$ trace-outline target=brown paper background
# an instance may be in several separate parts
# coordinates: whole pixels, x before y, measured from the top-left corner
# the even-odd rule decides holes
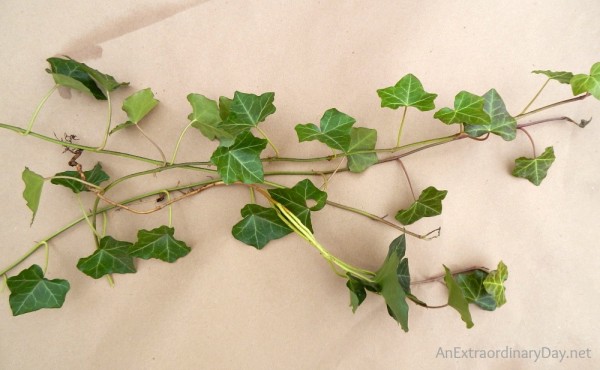
[[[139,261],[137,274],[116,276],[116,287],[87,278],[75,268],[76,261],[94,250],[90,232],[83,224],[52,241],[48,276],[66,278],[72,283],[64,307],[12,318],[6,288],[0,295],[0,369],[103,369],[359,369],[459,369],[599,368],[599,257],[598,244],[600,125],[595,121],[584,130],[561,122],[530,128],[539,150],[553,144],[558,158],[540,188],[509,175],[514,158],[532,153],[529,142],[521,133],[513,143],[494,137],[482,143],[466,139],[410,156],[405,162],[418,192],[431,184],[448,191],[443,216],[419,222],[411,228],[421,233],[441,225],[443,236],[431,242],[407,239],[413,280],[440,274],[443,263],[454,269],[478,265],[494,267],[501,258],[509,266],[508,304],[492,314],[472,307],[475,328],[467,330],[455,311],[411,308],[409,333],[404,333],[387,314],[381,298],[371,295],[353,316],[345,285],[314,250],[294,235],[274,242],[259,252],[236,241],[229,233],[249,195],[241,188],[212,190],[173,207],[176,235],[194,248],[191,254],[171,265],[158,261]],[[253,92],[275,91],[277,111],[263,126],[285,155],[315,156],[329,154],[320,143],[298,143],[293,128],[296,123],[317,122],[325,109],[335,107],[357,118],[358,125],[379,129],[379,147],[393,146],[401,112],[381,108],[375,90],[392,84],[408,72],[418,76],[428,91],[439,93],[436,107],[449,106],[460,89],[482,94],[492,86],[500,92],[511,112],[516,115],[545,80],[530,70],[553,69],[587,73],[592,63],[600,60],[599,2],[594,1],[210,1],[29,2],[4,0],[0,5],[2,67],[0,71],[0,121],[24,127],[38,101],[53,83],[44,70],[48,56],[66,54],[131,83],[131,87],[114,93],[114,123],[122,122],[121,100],[135,90],[151,86],[161,103],[144,126],[169,155],[190,110],[185,96],[192,91],[216,98],[238,90]],[[29,228],[30,213],[20,195],[23,187],[20,175],[25,166],[46,176],[65,170],[68,155],[52,144],[2,130],[0,136],[2,162],[0,266],[4,267],[42,238],[80,214],[74,197],[63,188],[45,187],[36,222]],[[374,269],[381,263],[396,232],[381,225],[329,207],[313,216],[318,239],[347,262]],[[381,215],[391,215],[411,202],[406,182],[397,163],[386,163],[359,174],[338,174],[329,185],[330,198]],[[34,130],[46,134],[76,133],[86,145],[100,142],[106,106],[76,92],[51,97]],[[436,359],[438,348],[503,349],[507,346],[516,349],[591,349],[592,360]],[[166,224],[166,211],[146,217],[111,212],[108,233],[120,239],[133,240],[137,229]],[[206,175],[174,171],[133,181],[114,192],[121,199],[141,191],[201,179]],[[457,127],[445,127],[432,119],[432,113],[410,110],[404,138],[406,142],[453,133]],[[99,160],[113,178],[152,167],[143,163],[87,153],[80,160],[87,167]],[[108,148],[157,158],[154,149],[133,130],[112,136]],[[206,160],[216,146],[190,131],[183,141],[178,161]],[[539,118],[568,115],[576,119],[600,116],[600,102],[591,99],[543,113]],[[414,288],[417,295],[433,305],[444,302],[445,287],[436,284]],[[547,104],[570,96],[569,86],[551,83],[537,104]],[[296,169],[328,168],[333,164],[299,164]],[[20,267],[44,262],[41,251]],[[280,178],[290,186],[298,179]]]

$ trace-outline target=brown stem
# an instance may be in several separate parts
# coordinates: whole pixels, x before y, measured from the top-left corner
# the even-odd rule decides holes
[[[588,120],[581,120],[579,123],[572,119],[566,116],[562,116],[560,117],[556,117],[529,122],[528,123],[518,124],[516,128],[519,129],[526,127],[535,125],[547,122],[560,121],[567,121],[572,123],[578,126],[583,128],[584,127],[590,122],[591,122],[591,118]]]
[[[585,99],[586,98],[591,95],[588,93],[572,98],[561,101],[547,105],[531,111],[517,115],[517,116],[514,117],[517,119],[537,113],[544,110],[548,109],[565,104]]]
[[[399,159],[397,160],[401,167],[404,173],[408,183],[412,196],[414,201],[416,201],[417,198],[416,198],[415,194],[410,177],[406,169],[406,168],[401,160],[402,159]]]
[[[534,159],[536,156],[536,149],[534,141],[531,135],[522,127],[518,129],[521,130],[528,138],[531,143],[532,147],[533,155]]]

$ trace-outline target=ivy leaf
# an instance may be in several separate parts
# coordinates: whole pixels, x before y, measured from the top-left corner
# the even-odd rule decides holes
[[[296,131],[300,142],[317,140],[325,144],[331,148],[347,152],[349,149],[351,138],[351,131],[352,125],[356,122],[355,119],[346,114],[341,112],[333,107],[325,112],[320,121],[320,128],[311,123],[305,124],[299,124],[294,127]]]
[[[30,224],[30,226],[33,222],[39,206],[42,190],[44,182],[44,178],[40,175],[32,171],[26,167],[22,173],[22,179],[25,184],[25,188],[23,192],[23,197],[27,203],[27,207],[32,211],[32,218]]]
[[[210,140],[218,139],[223,143],[231,144],[234,140],[234,136],[223,128],[221,115],[217,102],[199,94],[190,94],[186,97],[192,107],[193,111],[188,117],[192,123],[191,125],[197,129],[206,137]]]
[[[30,267],[22,271],[17,275],[7,279],[7,284],[10,291],[9,302],[13,315],[15,316],[39,310],[45,308],[59,308],[63,305],[66,295],[70,288],[69,282],[62,279],[49,280],[45,278],[41,267],[35,264]]]
[[[474,326],[469,309],[469,305],[466,298],[464,297],[463,292],[458,284],[454,279],[449,269],[444,265],[445,273],[444,280],[448,289],[449,293],[448,301],[448,305],[454,308],[461,315],[461,319],[466,323],[466,327],[470,328]]]
[[[354,128],[351,129],[350,142],[347,153],[348,167],[351,172],[357,173],[365,171],[369,167],[376,163],[378,160],[376,153],[366,153],[352,154],[352,153],[371,150],[375,149],[377,138],[377,130],[362,127]]]
[[[600,62],[594,64],[591,68],[590,75],[580,74],[573,76],[570,82],[572,89],[574,95],[578,95],[582,93],[589,93],[595,97],[595,98],[600,100]]]
[[[260,153],[266,148],[267,140],[254,137],[250,132],[245,132],[238,135],[232,145],[228,147],[222,146],[216,149],[211,157],[211,162],[216,165],[219,173],[225,183],[230,184],[237,181],[241,181],[245,183],[262,183],[264,178],[263,166],[260,157]]]
[[[504,282],[508,277],[508,272],[507,267],[501,260],[498,265],[497,270],[491,271],[483,281],[483,285],[485,289],[488,293],[492,295],[496,303],[497,307],[503,306],[506,302]]]
[[[400,261],[397,271],[397,276],[400,284],[405,292],[407,293],[411,293],[410,284],[410,274],[409,270],[408,259],[404,258]]]
[[[352,311],[354,314],[356,310],[365,299],[367,294],[364,286],[360,280],[349,275],[348,276],[348,280],[346,286],[348,287],[350,295],[350,306],[352,307]]]
[[[398,81],[395,86],[393,86],[377,90],[378,95],[381,99],[381,107],[387,107],[392,109],[396,109],[401,106],[410,107],[414,107],[422,111],[428,111],[434,109],[435,107],[434,101],[438,94],[427,93],[424,89],[418,78],[411,74],[407,74]]]
[[[534,158],[519,157],[515,161],[515,167],[513,170],[512,175],[516,177],[525,178],[538,187],[546,176],[548,171],[555,159],[554,151],[552,146],[546,148],[542,154]]]
[[[248,204],[242,208],[241,213],[243,220],[234,225],[232,229],[233,236],[238,240],[248,245],[253,246],[259,250],[272,240],[281,238],[293,232],[282,219],[278,215],[275,209],[271,208],[266,208],[256,204]]]
[[[85,274],[95,279],[97,279],[105,275],[116,273],[123,274],[136,272],[133,259],[129,254],[129,249],[132,245],[132,243],[117,240],[109,236],[105,236],[100,240],[98,249],[91,255],[80,259],[77,264],[77,268]]]
[[[97,163],[92,170],[84,171],[85,181],[99,186],[103,182],[108,180],[109,178],[108,174],[102,170],[102,167],[100,163]],[[61,185],[69,188],[75,193],[79,193],[83,191],[90,191],[87,186],[80,182],[75,180],[64,179],[60,178],[61,179],[51,179],[51,184]],[[80,174],[76,171],[66,171],[64,172],[58,173],[54,176],[62,176],[71,177],[75,178],[80,179]]]
[[[434,118],[438,119],[447,124],[461,123],[474,125],[481,124],[490,124],[490,118],[483,108],[484,106],[484,98],[468,92],[466,91],[461,91],[456,95],[454,103],[454,109],[447,108],[442,108],[434,114]]]
[[[269,193],[273,199],[280,203],[293,213],[311,232],[313,231],[310,214],[310,211],[317,211],[321,209],[325,206],[327,198],[327,193],[319,190],[310,180],[306,179],[299,182],[291,188],[279,189],[273,189],[269,190]],[[307,204],[307,200],[313,200],[317,203],[310,208]]]
[[[404,225],[409,225],[424,217],[433,217],[441,214],[442,210],[442,201],[447,195],[447,190],[437,190],[435,187],[431,186],[422,191],[417,200],[407,209],[403,209],[399,210],[395,217],[398,221]]]
[[[539,70],[535,70],[531,73],[538,74],[543,74],[551,80],[555,80],[562,84],[569,84],[573,76],[572,72],[561,71]]]
[[[171,263],[182,257],[186,256],[191,250],[184,242],[174,238],[174,228],[163,225],[157,228],[150,230],[139,230],[137,234],[137,242],[129,247],[129,255],[144,259],[156,258]]]
[[[473,125],[469,124],[465,125],[465,132],[472,137],[478,137],[490,132],[497,135],[508,141],[513,140],[516,136],[516,128],[517,124],[515,119],[509,114],[501,97],[495,89],[491,89],[483,95],[484,103],[484,111],[490,116],[490,123]]]
[[[492,311],[496,309],[496,302],[493,296],[488,293],[483,285],[483,283],[488,274],[487,272],[480,270],[476,270],[469,273],[463,273],[456,275],[456,280],[467,302],[475,304],[481,308],[488,311]]]
[[[388,254],[382,266],[376,273],[374,280],[380,287],[380,292],[384,299],[388,307],[388,312],[401,326],[404,331],[408,332],[408,314],[409,308],[406,299],[406,294],[399,281],[397,274],[398,268],[401,261],[404,256],[406,247],[405,240],[405,235],[403,234],[390,243]]]
[[[224,96],[220,96],[219,99],[219,113],[222,121],[227,121],[231,110],[231,106],[233,102],[233,100],[229,98]]]
[[[230,105],[227,106],[229,102],[223,99],[223,109],[228,111],[228,115],[226,111],[222,112],[227,116],[227,120],[222,125],[228,132],[236,134],[249,131],[252,127],[256,127],[259,123],[264,121],[266,117],[274,113],[277,110],[273,104],[274,98],[274,93],[270,92],[264,93],[260,96],[236,91]]]
[[[146,88],[136,92],[125,99],[122,106],[122,110],[126,112],[129,120],[114,127],[110,132],[110,134],[130,126],[137,125],[148,113],[154,109],[159,102],[158,100],[154,98],[154,94],[150,88]]]

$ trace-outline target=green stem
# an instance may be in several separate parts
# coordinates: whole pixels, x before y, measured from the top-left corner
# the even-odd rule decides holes
[[[279,157],[279,152],[275,145],[273,143],[266,134],[260,127],[256,126],[255,127],[267,141],[268,143],[273,149],[275,153],[275,157]]]
[[[177,141],[175,149],[170,162],[170,165],[173,165],[175,161],[180,145],[181,142],[184,136],[187,131],[192,125],[192,124],[196,122],[195,120],[192,120],[182,131]]]
[[[108,138],[110,131],[112,119],[112,106],[111,99],[109,91],[105,91],[106,97],[107,97],[108,113],[107,123],[102,143],[97,149],[98,150],[103,150],[105,147],[107,143]]]
[[[90,220],[83,204],[81,198],[79,194],[78,193],[76,197],[80,208],[82,212],[86,222],[91,230],[95,236],[96,241],[97,240],[101,238],[101,237],[97,231],[95,225]]]
[[[550,79],[547,79],[540,89],[537,92],[534,96],[525,107],[521,112],[520,115],[525,114],[527,110],[535,101],[539,96],[550,81]]]
[[[401,135],[402,135],[403,127],[404,125],[407,112],[407,106],[404,107],[404,108],[400,126],[398,134],[397,139],[396,147],[400,147]]]
[[[525,113],[520,114],[514,117],[514,118],[519,119],[530,115],[535,114],[548,109],[565,104],[585,99],[586,98],[591,95],[588,93],[581,95],[568,99],[553,103],[536,109]]]
[[[44,242],[45,254],[44,264],[43,271],[43,275],[46,275],[48,267],[49,261],[49,246],[47,242]]]
[[[168,206],[168,226],[171,227],[172,227],[172,204],[170,204]],[[166,194],[167,202],[169,202],[170,203],[171,199],[170,194],[167,190],[164,190],[162,193]]]
[[[254,204],[256,203],[256,199],[255,192],[253,187],[249,187],[250,197],[250,201],[253,205]]]
[[[162,161],[161,166],[165,166],[167,163],[166,157],[164,153],[158,144],[151,139],[137,123],[135,126],[146,139],[157,149],[162,159]]]
[[[33,126],[42,108],[50,97],[56,90],[59,86],[58,84],[55,84],[47,93],[42,99],[36,108],[31,118],[28,123],[27,129],[21,134],[26,135],[30,133]]]

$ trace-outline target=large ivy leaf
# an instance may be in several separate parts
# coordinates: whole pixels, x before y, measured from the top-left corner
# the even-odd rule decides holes
[[[546,148],[542,154],[534,158],[519,157],[515,161],[515,167],[512,172],[513,176],[527,179],[536,186],[539,186],[546,176],[548,171],[555,159],[554,151],[552,146]]]
[[[22,179],[25,184],[25,188],[22,195],[26,202],[27,206],[32,212],[32,218],[30,224],[32,224],[35,218],[39,205],[43,186],[44,182],[44,178],[40,175],[32,171],[26,167],[22,173]]]
[[[346,114],[341,112],[333,107],[325,112],[320,121],[320,128],[311,123],[305,124],[299,124],[294,127],[296,131],[300,142],[317,140],[325,144],[331,148],[347,152],[349,148],[351,140],[351,131],[352,125],[356,122],[355,119]]]
[[[346,286],[348,287],[350,295],[350,305],[352,308],[354,314],[356,310],[365,299],[367,294],[364,286],[361,280],[355,278],[349,275]]]
[[[99,186],[103,182],[108,180],[109,178],[108,174],[102,170],[102,167],[100,163],[97,163],[92,170],[84,171],[85,181]],[[61,179],[51,179],[51,184],[61,185],[69,188],[75,193],[79,193],[85,191],[90,191],[87,186],[80,182],[75,180],[64,179],[60,178]],[[54,176],[62,176],[71,177],[75,178],[80,179],[80,174],[76,171],[66,171],[64,172],[58,173]]]
[[[430,217],[440,215],[442,211],[442,201],[447,195],[447,190],[439,190],[432,186],[430,186],[422,191],[417,200],[408,208],[399,210],[395,217],[398,221],[404,225],[409,225],[424,217]]]
[[[410,107],[414,107],[422,111],[428,111],[434,109],[435,107],[434,101],[438,94],[427,93],[424,89],[418,78],[411,74],[408,74],[403,77],[393,86],[377,90],[378,95],[381,99],[381,106],[396,109],[401,106]]]
[[[278,215],[275,209],[271,208],[266,208],[256,204],[248,204],[241,209],[242,220],[232,227],[232,235],[237,239],[260,250],[270,241],[281,238],[293,232],[282,219]]]
[[[487,272],[480,270],[476,270],[468,273],[463,273],[456,275],[456,281],[460,288],[467,302],[476,304],[476,305],[485,310],[492,311],[496,309],[496,302],[492,296],[485,289],[483,283],[488,274]]]
[[[538,74],[542,74],[549,78],[548,79],[557,81],[560,83],[565,84],[569,84],[573,76],[572,72],[561,71],[539,70],[535,70],[531,73]]]
[[[461,91],[456,95],[454,103],[454,110],[446,107],[441,109],[434,114],[434,118],[438,119],[447,124],[461,123],[474,125],[490,123],[490,117],[484,110],[484,98],[466,91]]]
[[[129,255],[144,259],[156,258],[171,263],[182,257],[186,256],[191,250],[184,242],[174,238],[174,228],[163,225],[157,228],[150,230],[139,230],[137,234],[137,242],[129,247]]]
[[[483,285],[485,289],[488,293],[492,295],[496,303],[497,307],[503,306],[506,302],[504,282],[508,279],[508,270],[506,265],[501,261],[500,261],[496,270],[490,272],[484,280]]]
[[[237,181],[241,181],[245,183],[262,183],[264,179],[264,175],[262,163],[260,159],[260,153],[266,148],[267,140],[254,137],[250,132],[245,132],[238,135],[232,145],[228,147],[222,146],[216,149],[211,157],[211,162],[215,164],[220,175],[226,184],[230,184]]]
[[[375,149],[377,138],[377,130],[361,127],[355,128],[354,126],[351,130],[350,141],[349,147],[347,153],[348,167],[351,172],[359,173],[364,171],[378,161],[377,153],[363,153],[351,154],[358,152],[371,150]]]
[[[589,75],[583,74],[574,75],[570,82],[574,96],[586,92],[594,96],[595,98],[600,100],[600,62],[593,64]]]
[[[187,118],[192,122],[191,125],[197,129],[206,137],[210,140],[219,139],[222,143],[224,142],[230,144],[234,142],[234,136],[223,128],[221,114],[216,102],[200,94],[192,94],[187,95],[187,99],[190,103],[193,111]]]
[[[232,102],[229,108],[229,113],[227,119],[228,123],[238,126],[247,126],[249,129],[258,125],[258,123],[263,122],[266,118],[268,116],[274,113],[276,109],[273,103],[274,99],[274,93],[270,91],[259,96],[254,94],[244,93],[236,91]]]
[[[66,295],[70,288],[70,285],[68,281],[61,279],[50,280],[45,278],[41,267],[37,265],[34,265],[22,271],[17,275],[7,279],[7,284],[10,291],[9,302],[13,315],[15,316],[39,310],[45,308],[59,308],[63,305]]]
[[[466,327],[470,328],[474,326],[469,309],[469,304],[466,298],[464,297],[463,292],[458,284],[453,277],[449,269],[444,265],[445,273],[444,280],[448,289],[449,293],[448,301],[448,305],[456,310],[461,315],[461,319],[466,323]]]
[[[299,182],[291,188],[279,189],[273,189],[269,190],[269,193],[273,199],[280,203],[293,213],[311,232],[313,231],[311,222],[310,211],[317,211],[321,209],[325,206],[327,198],[327,193],[319,190],[310,180],[306,179]],[[310,208],[307,204],[307,200],[313,200],[317,203]]]
[[[129,273],[135,273],[136,271],[134,264],[133,259],[129,254],[129,249],[132,245],[132,243],[117,240],[109,236],[105,236],[100,240],[98,249],[91,255],[80,259],[77,264],[77,268],[84,273],[92,278],[97,279],[105,275],[116,273],[122,274]]]
[[[497,135],[508,141],[513,140],[516,136],[516,128],[517,124],[515,119],[509,114],[501,97],[495,89],[491,89],[483,95],[484,103],[484,111],[489,115],[490,119],[489,123],[473,125],[469,124],[465,125],[464,129],[467,134],[472,137],[478,137],[490,132]]]
[[[159,102],[159,100],[155,99],[152,91],[149,87],[136,92],[125,99],[122,106],[122,110],[126,112],[129,120],[116,126],[110,131],[111,134],[124,128],[138,124],[142,119],[154,109]]]

